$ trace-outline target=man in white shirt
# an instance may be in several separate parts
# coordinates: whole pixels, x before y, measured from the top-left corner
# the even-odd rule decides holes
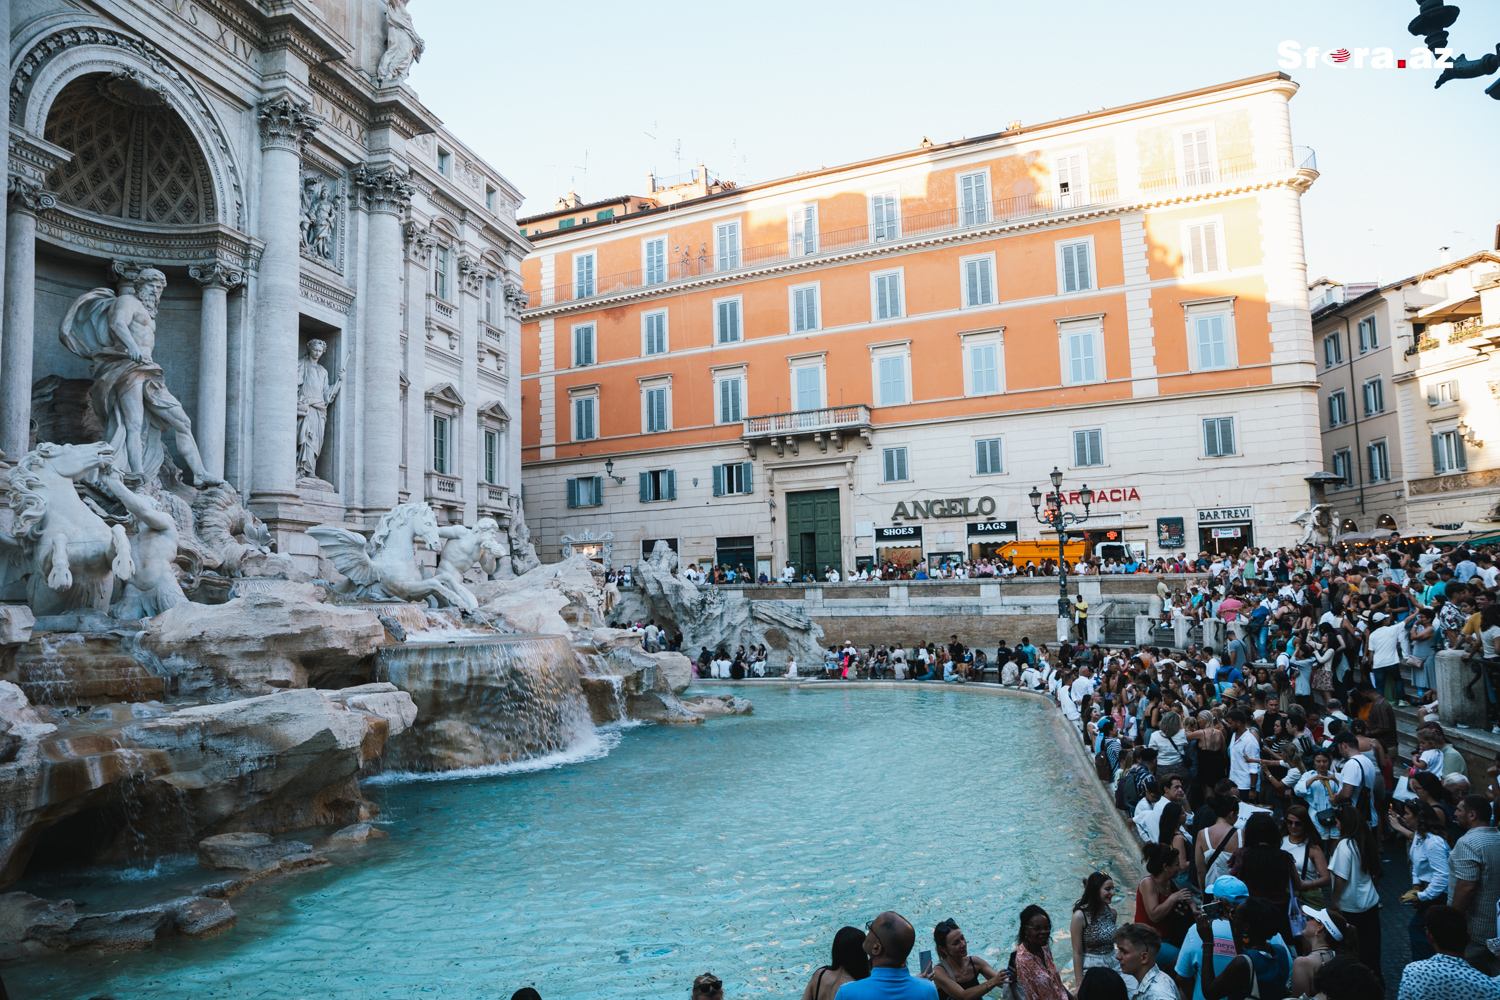
[[[830,566],[826,568],[825,578],[828,583],[836,583],[840,582],[841,578],[839,571]]]
[[[1060,685],[1056,693],[1061,710],[1065,718],[1076,724],[1080,722],[1080,714],[1076,704],[1072,697],[1068,687]]]
[[[1390,616],[1378,612],[1370,619],[1373,627],[1368,636],[1365,653],[1367,667],[1371,670],[1377,690],[1388,686],[1388,700],[1393,700],[1395,692],[1394,673],[1389,673],[1399,669],[1401,659],[1400,640],[1405,630]]]
[[[1333,740],[1333,749],[1344,761],[1339,771],[1340,788],[1332,797],[1333,804],[1338,805],[1344,802],[1354,802],[1357,808],[1361,799],[1366,800],[1365,817],[1372,828],[1378,827],[1378,819],[1376,814],[1374,789],[1379,770],[1376,764],[1360,752],[1358,737],[1346,729]]]
[[[795,569],[790,561],[787,561],[785,566],[781,572],[780,578],[783,583],[791,583],[795,581],[796,573]]]
[[[1139,801],[1132,817],[1138,833],[1144,841],[1154,842],[1159,838],[1161,816],[1168,804],[1175,801],[1184,808],[1186,817],[1188,808],[1186,793],[1180,775],[1173,774],[1158,784],[1158,779],[1153,778],[1147,783],[1157,785],[1160,789],[1160,797],[1151,803],[1148,809],[1143,811],[1142,806],[1146,800]]]
[[[1020,683],[1022,687],[1028,690],[1038,690],[1041,686],[1042,674],[1036,667],[1028,664],[1020,675]]]
[[[1070,687],[1070,692],[1075,703],[1080,703],[1084,697],[1093,693],[1096,687],[1096,683],[1092,675],[1092,669],[1089,665],[1085,665],[1081,668],[1079,677],[1073,681]]]
[[[1248,717],[1241,709],[1232,709],[1227,717],[1234,729],[1235,734],[1229,745],[1230,771],[1229,775],[1239,792],[1239,797],[1245,801],[1253,801],[1255,785],[1259,770],[1260,746],[1256,735],[1248,727]]]
[[[1145,924],[1131,923],[1117,928],[1114,937],[1116,955],[1125,980],[1129,1000],[1180,1000],[1178,989],[1171,977],[1156,965],[1156,961],[1161,945],[1161,938],[1155,930]]]

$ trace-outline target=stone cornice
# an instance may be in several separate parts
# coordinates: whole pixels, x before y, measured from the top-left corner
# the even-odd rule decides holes
[[[1029,231],[1111,218],[1178,205],[1284,187],[1303,193],[1314,178],[1304,176],[1308,171],[1293,171],[1289,176],[1253,181],[1175,196],[1096,207],[959,230],[949,230],[903,239],[864,245],[837,252],[792,258],[758,267],[705,274],[583,299],[540,305],[525,312],[525,322],[579,311],[590,311],[651,297],[763,278],[771,275],[812,269],[878,256],[897,255],[930,248]]]
[[[311,65],[347,58],[355,51],[353,45],[330,28],[319,19],[309,15],[296,0],[263,0],[265,49],[287,49]]]
[[[300,153],[310,137],[323,123],[323,118],[309,111],[307,103],[295,100],[290,94],[284,93],[261,102],[257,115],[260,123],[263,149],[282,149]]]
[[[349,314],[353,312],[356,295],[352,290],[326,282],[304,272],[299,275],[300,294],[303,298],[342,313]]]
[[[10,175],[28,184],[43,185],[48,175],[59,166],[71,160],[73,154],[67,150],[32,135],[14,124],[9,131],[9,157],[8,164]]]
[[[125,259],[160,265],[201,266],[218,264],[242,271],[256,271],[265,245],[225,225],[216,223],[196,226],[170,226],[86,214],[64,204],[38,218],[37,236],[44,242],[88,255]]]

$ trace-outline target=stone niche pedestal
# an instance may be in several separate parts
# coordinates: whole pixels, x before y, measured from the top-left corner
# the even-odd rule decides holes
[[[343,497],[330,484],[320,480],[304,478],[298,481],[295,499],[279,499],[254,498],[249,505],[250,509],[267,524],[277,552],[291,557],[297,570],[319,577],[319,565],[322,554],[318,542],[306,533],[308,528],[319,525],[329,525],[365,534],[366,526],[347,519]]]

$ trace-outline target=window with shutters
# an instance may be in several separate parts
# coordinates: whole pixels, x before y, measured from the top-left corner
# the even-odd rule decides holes
[[[815,284],[790,288],[790,309],[792,321],[792,332],[796,333],[812,331],[819,329],[819,285]]]
[[[1079,207],[1088,204],[1087,158],[1085,153],[1081,150],[1056,156],[1053,161],[1056,207],[1061,208]]]
[[[1001,438],[989,438],[975,440],[975,457],[976,463],[975,470],[977,475],[993,475],[1002,473],[1001,448]]]
[[[435,249],[434,260],[434,293],[437,297],[446,301],[452,301],[453,274],[452,276],[453,256],[451,248],[439,246]]]
[[[1330,426],[1337,426],[1347,423],[1348,417],[1347,398],[1343,390],[1339,390],[1330,394],[1328,398],[1328,412]]]
[[[675,469],[645,471],[639,474],[639,501],[644,502],[668,501],[676,499],[675,480]]]
[[[899,405],[909,402],[909,345],[902,345],[898,347],[875,349],[873,353],[876,405],[884,406]]]
[[[1102,429],[1089,429],[1073,431],[1075,459],[1074,463],[1075,467],[1084,467],[1099,466],[1104,464],[1102,445]]]
[[[1369,474],[1371,482],[1381,482],[1391,479],[1387,442],[1382,440],[1370,443],[1367,448]]]
[[[602,485],[603,477],[582,477],[566,479],[566,503],[568,508],[589,507],[602,505]]]
[[[1330,367],[1342,363],[1343,359],[1342,350],[1342,338],[1340,333],[1334,333],[1324,338],[1323,344],[1325,359],[1325,367]]]
[[[1450,404],[1459,400],[1460,396],[1460,386],[1458,381],[1451,380],[1440,383],[1429,384],[1427,388],[1427,396],[1429,405],[1435,407]]]
[[[1375,316],[1371,315],[1360,320],[1357,325],[1357,334],[1360,353],[1365,353],[1379,347],[1378,331]]]
[[[989,205],[989,178],[988,169],[958,175],[958,196],[961,225],[970,226],[987,224],[990,218]]]
[[[1369,416],[1384,412],[1383,381],[1377,377],[1364,383],[1363,388],[1364,415]]]
[[[445,150],[439,148],[437,152],[437,165],[439,173],[444,176],[450,176],[452,172],[452,154]]]
[[[742,338],[742,302],[740,297],[726,299],[714,300],[714,311],[715,340],[721,344],[740,342]]]
[[[596,294],[596,252],[590,251],[585,253],[575,254],[573,259],[574,267],[574,299],[590,297]]]
[[[573,367],[592,365],[596,362],[595,342],[596,328],[593,323],[577,325],[572,328],[573,342]]]
[[[713,466],[713,494],[717,496],[753,493],[753,463],[747,461]]]
[[[965,367],[966,393],[972,396],[990,395],[1002,391],[1001,348],[1000,333],[993,331],[987,331],[962,337],[963,362]]]
[[[432,457],[433,471],[439,474],[449,474],[452,466],[452,418],[445,416],[433,416]]]
[[[964,308],[994,305],[996,300],[994,276],[995,270],[995,254],[986,255],[961,259],[963,289],[962,300]]]
[[[1193,371],[1219,370],[1234,367],[1237,362],[1233,315],[1224,300],[1210,303],[1184,304],[1188,333],[1190,364]]]
[[[898,239],[900,235],[899,198],[895,191],[873,193],[869,197],[869,222],[872,242],[880,242]]]
[[[644,283],[648,285],[664,283],[667,279],[666,237],[654,237],[642,240]]]
[[[875,321],[889,320],[903,317],[903,274],[901,270],[871,274],[872,298],[872,314]]]
[[[744,417],[744,375],[719,376],[715,381],[715,392],[717,403],[717,422],[721,424],[740,423]]]
[[[1216,218],[1183,225],[1183,270],[1185,277],[1217,273],[1225,269],[1224,250],[1222,243],[1222,220]]]
[[[584,395],[572,397],[572,440],[577,441],[592,440],[598,438],[598,429],[596,420],[598,400],[596,395]]]
[[[821,362],[814,365],[798,365],[793,367],[792,374],[793,390],[797,411],[819,410],[824,406],[824,368]]]
[[[1465,442],[1462,435],[1457,429],[1453,429],[1433,434],[1431,439],[1433,448],[1434,474],[1447,474],[1467,470]]]
[[[498,278],[491,276],[486,276],[483,281],[483,314],[484,322],[492,326],[497,324],[499,317],[499,311],[497,307],[498,285]]]
[[[818,219],[816,202],[791,206],[788,210],[788,230],[790,255],[794,257],[818,253]]]
[[[1330,471],[1335,475],[1340,476],[1344,482],[1337,484],[1335,488],[1347,488],[1354,485],[1354,477],[1352,467],[1352,453],[1347,449],[1341,449],[1334,452],[1332,456],[1332,467]]]
[[[1211,183],[1215,180],[1213,130],[1208,127],[1196,127],[1180,133],[1178,141],[1178,152],[1182,186],[1193,186]]]
[[[1060,324],[1063,382],[1067,385],[1078,385],[1102,381],[1104,373],[1101,330],[1093,322],[1082,324]]]
[[[642,390],[643,419],[642,424],[644,432],[649,433],[663,432],[670,429],[670,384],[645,385]]]
[[[1235,443],[1232,417],[1220,417],[1203,419],[1204,445],[1204,454],[1208,457],[1222,457],[1235,455]]]
[[[715,229],[715,249],[716,269],[720,271],[735,269],[741,267],[740,236],[740,223],[736,221],[718,224]]]
[[[1064,241],[1056,244],[1059,295],[1091,290],[1095,287],[1093,271],[1093,242],[1090,238],[1084,240]]]
[[[883,448],[883,483],[908,481],[907,447]]]
[[[596,221],[605,221],[612,220],[615,214],[613,208],[601,210],[596,212]]]
[[[652,355],[663,354],[668,351],[668,323],[666,310],[660,310],[642,314],[642,355]]]
[[[491,484],[499,484],[502,449],[500,432],[487,429],[484,433],[484,482]]]

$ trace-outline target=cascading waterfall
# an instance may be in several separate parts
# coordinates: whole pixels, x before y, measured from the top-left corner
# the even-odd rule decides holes
[[[483,766],[536,757],[563,749],[594,732],[571,646],[565,638],[548,636],[503,636],[481,639],[461,639],[444,643],[412,643],[381,647],[376,656],[376,680],[387,681],[410,694],[418,709],[415,726],[388,741],[378,766],[385,770],[431,772]]]

